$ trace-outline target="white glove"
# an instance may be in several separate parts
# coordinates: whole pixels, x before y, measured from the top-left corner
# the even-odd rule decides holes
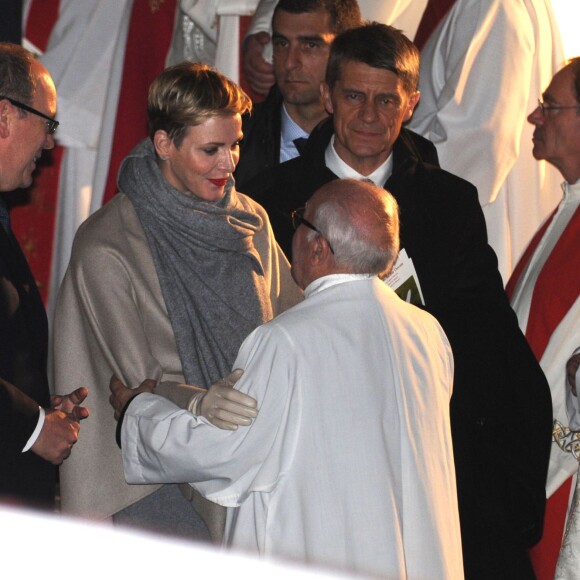
[[[189,402],[187,409],[194,414],[203,417],[217,427],[227,430],[237,430],[238,426],[249,426],[258,413],[256,400],[234,389],[235,384],[243,374],[243,370],[237,369],[224,378],[214,384],[205,392],[194,395]]]

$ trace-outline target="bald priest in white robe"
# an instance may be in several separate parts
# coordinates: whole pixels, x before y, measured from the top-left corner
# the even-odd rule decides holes
[[[389,270],[398,252],[398,219],[396,201],[382,188],[349,179],[326,184],[311,199],[304,211],[295,212],[292,274],[305,293],[306,300],[252,333],[243,343],[234,366],[245,370],[236,387],[256,400],[260,412],[249,427],[220,430],[194,414],[207,411],[209,395],[189,405],[194,415],[163,398],[146,392],[131,398],[135,392],[112,380],[112,403],[118,412],[124,408],[120,430],[126,479],[130,484],[188,481],[210,500],[228,507],[225,544],[267,557],[288,558],[332,568],[390,578],[453,579],[464,578],[449,413],[453,371],[452,351],[442,329],[432,316],[401,300],[378,276]]]

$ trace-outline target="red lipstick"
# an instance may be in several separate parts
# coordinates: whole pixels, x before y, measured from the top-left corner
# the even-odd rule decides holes
[[[213,184],[218,187],[224,187],[227,183],[228,182],[228,178],[223,178],[221,179],[209,179],[209,181]]]

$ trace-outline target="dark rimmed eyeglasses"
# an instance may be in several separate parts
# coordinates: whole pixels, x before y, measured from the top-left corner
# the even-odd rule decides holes
[[[304,218],[305,207],[300,207],[295,210],[291,213],[292,223],[294,230],[297,230],[300,225],[303,225],[314,231],[324,238],[325,238],[328,244],[330,250],[333,255],[334,251],[327,237],[315,226],[310,222]]]
[[[6,99],[13,105],[29,113],[31,113],[44,119],[46,124],[47,129],[47,133],[50,135],[54,134],[59,125],[59,122],[39,111],[12,98],[4,96],[0,96],[0,100]]]
[[[550,111],[555,110],[576,109],[580,109],[580,104],[574,105],[550,105],[549,103],[545,103],[542,99],[538,99],[538,106],[543,116]]]

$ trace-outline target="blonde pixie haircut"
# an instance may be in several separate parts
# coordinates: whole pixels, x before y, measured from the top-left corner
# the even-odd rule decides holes
[[[238,85],[220,73],[206,65],[198,63],[184,62],[165,69],[153,82],[149,90],[147,115],[148,119],[149,135],[152,140],[157,130],[164,130],[178,149],[186,134],[188,127],[198,125],[211,118],[245,113],[251,111],[252,105],[251,100]]]

